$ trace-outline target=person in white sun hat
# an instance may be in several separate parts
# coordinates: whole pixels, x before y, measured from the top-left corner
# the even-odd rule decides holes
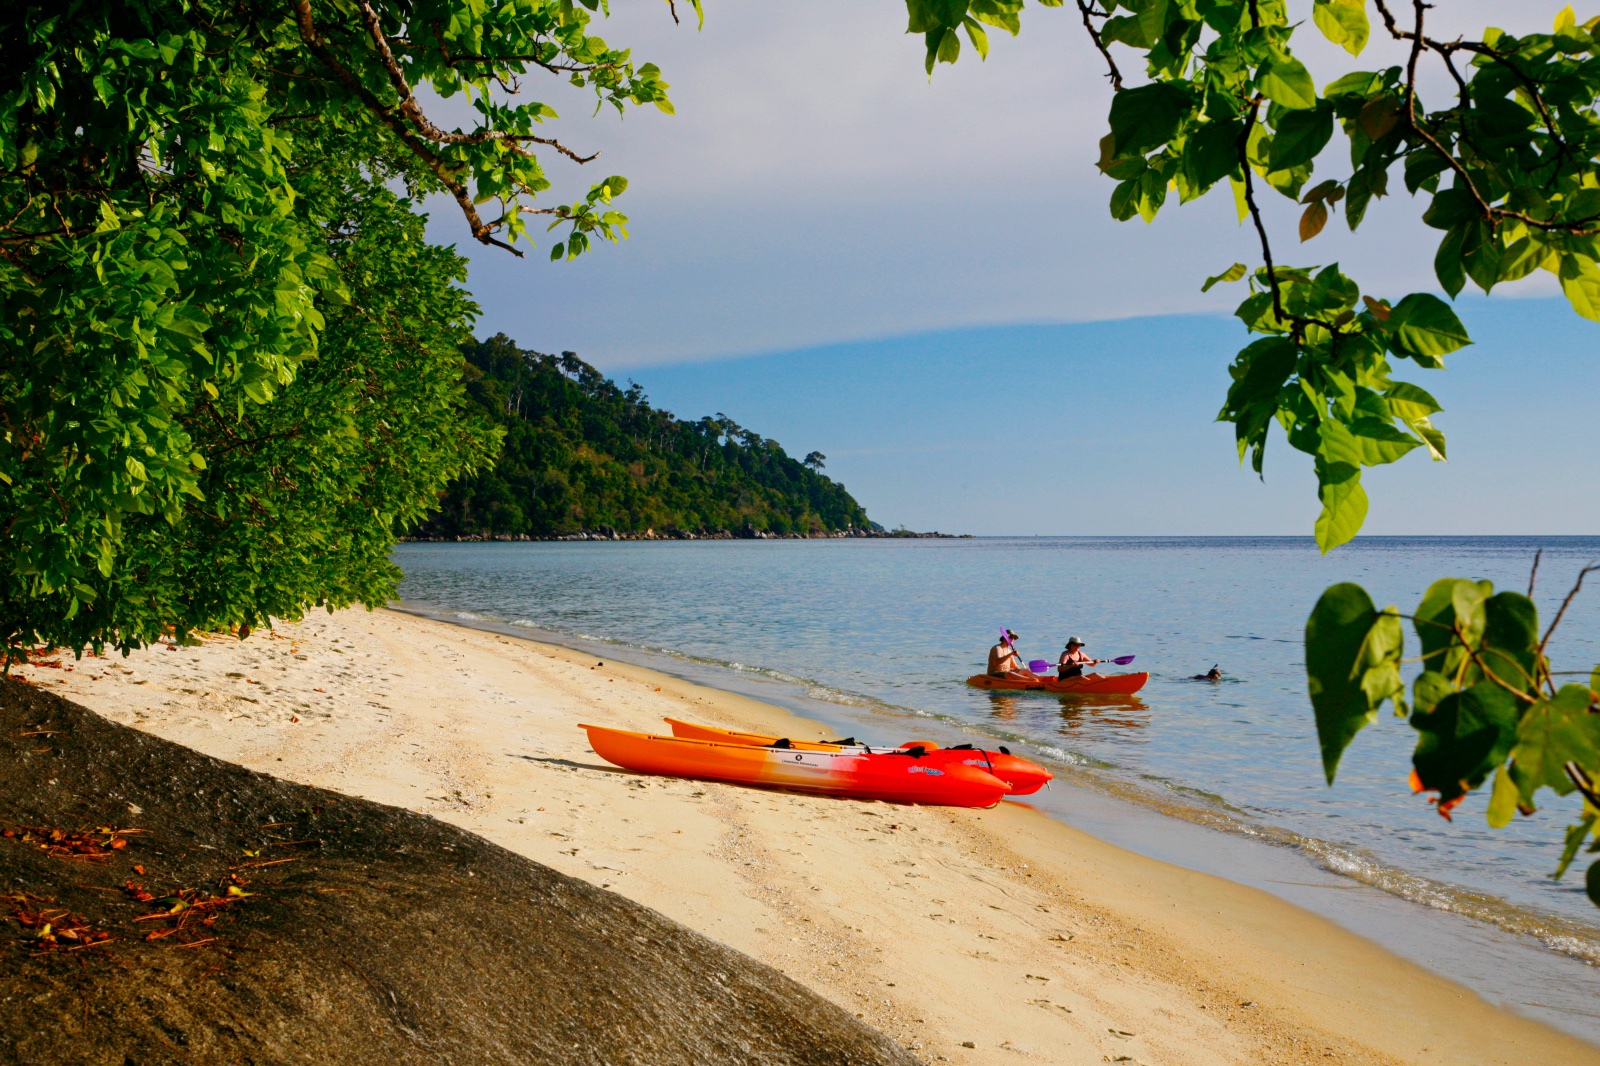
[[[1083,651],[1084,643],[1078,637],[1074,636],[1069,638],[1058,660],[1057,667],[1058,678],[1064,679],[1084,676],[1084,668],[1097,665],[1100,661],[1090,657]]]

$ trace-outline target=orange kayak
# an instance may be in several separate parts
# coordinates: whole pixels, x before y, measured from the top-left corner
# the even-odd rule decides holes
[[[979,749],[970,744],[941,748],[929,741],[916,741],[901,745],[899,751],[921,746],[926,753],[922,758],[930,765],[940,765],[949,760],[984,770],[1005,782],[1009,795],[1027,795],[1036,792],[1054,777],[1051,773],[1031,761],[1012,755],[1004,746],[996,750]],[[729,730],[684,721],[668,717],[666,721],[675,737],[716,741],[758,747],[771,747],[784,738]],[[849,750],[849,746],[791,739],[786,742],[794,750],[823,751]],[[866,750],[865,745],[853,745]]]
[[[993,807],[1007,791],[1007,784],[987,771],[952,760],[934,763],[909,751],[873,752],[852,748],[831,751],[761,747],[744,744],[656,735],[583,724],[594,752],[611,763],[639,772],[723,781],[872,800],[966,807]]]
[[[1088,675],[1071,678],[1045,677],[1035,681],[995,677],[985,674],[975,675],[967,679],[967,684],[984,689],[1040,691],[1062,694],[1132,694],[1138,692],[1150,678],[1147,672],[1115,675]]]

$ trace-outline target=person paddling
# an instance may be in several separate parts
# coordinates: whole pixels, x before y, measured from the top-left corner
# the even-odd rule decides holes
[[[1080,677],[1084,676],[1084,668],[1097,665],[1100,661],[1090,657],[1083,651],[1084,645],[1080,639],[1074,636],[1069,639],[1057,662],[1057,676],[1062,679]]]
[[[1020,680],[1038,680],[1038,676],[1024,666],[1014,646],[1017,634],[1007,629],[1002,630],[999,641],[989,650],[988,661],[988,674],[993,677]]]

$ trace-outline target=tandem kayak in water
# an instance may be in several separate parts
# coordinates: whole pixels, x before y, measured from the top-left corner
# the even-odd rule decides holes
[[[773,747],[656,735],[583,724],[594,752],[611,763],[639,772],[740,783],[862,799],[964,807],[992,807],[1007,791],[1006,783],[989,772],[954,760],[930,761],[917,749],[875,752],[843,747],[831,751]]]
[[[929,741],[912,741],[894,750],[905,751],[920,747],[924,751],[923,760],[932,766],[951,761],[981,769],[993,775],[1006,784],[1008,795],[1027,795],[1036,792],[1052,779],[1052,773],[1032,762],[1014,755],[1007,748],[984,749],[968,744],[942,748]],[[795,750],[839,751],[853,749],[872,750],[869,746],[857,744],[853,737],[835,741],[811,742],[735,731],[689,722],[668,717],[666,721],[675,737],[718,741],[757,747],[771,747],[786,745]]]
[[[1034,681],[992,676],[985,673],[967,678],[967,684],[983,689],[1037,691],[1061,694],[1134,694],[1144,687],[1149,678],[1147,671],[1115,675],[1086,675],[1068,678],[1042,677]]]

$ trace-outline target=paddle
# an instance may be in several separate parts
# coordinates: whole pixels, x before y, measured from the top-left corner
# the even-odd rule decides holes
[[[1043,659],[1030,661],[1027,668],[1034,673],[1043,673],[1055,668],[1055,665]],[[1131,664],[1136,657],[1134,654],[1121,657],[1099,661],[1099,664],[1110,663],[1121,666]]]

